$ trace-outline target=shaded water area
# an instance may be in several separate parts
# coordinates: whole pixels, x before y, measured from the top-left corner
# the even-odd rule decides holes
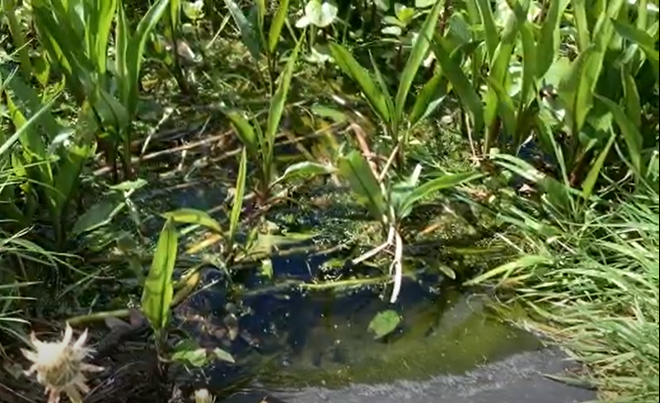
[[[267,402],[391,402],[404,400],[410,393],[407,389],[422,390],[429,385],[434,392],[427,396],[422,393],[416,402],[427,402],[435,394],[450,396],[468,387],[488,391],[487,384],[496,389],[543,370],[561,371],[562,354],[550,353],[536,336],[511,325],[488,309],[488,298],[449,280],[434,267],[412,267],[413,274],[405,278],[399,298],[395,304],[388,303],[390,289],[376,282],[350,287],[330,287],[328,279],[343,281],[378,276],[381,270],[366,266],[336,268],[336,262],[346,262],[346,252],[286,254],[287,248],[296,248],[302,244],[289,244],[270,257],[269,274],[257,264],[239,269],[231,274],[213,267],[204,270],[202,287],[175,311],[175,324],[206,348],[220,348],[232,354],[235,363],[217,361],[201,370],[184,374],[184,383],[207,388],[222,401],[246,403],[261,402],[261,396],[269,395]],[[213,209],[213,201],[225,196],[217,188],[210,192],[193,186],[170,195],[175,208],[182,207]],[[368,330],[371,321],[377,313],[391,309],[397,312],[402,320],[395,331],[379,340]],[[522,386],[533,401],[537,393],[546,394],[562,385],[541,383]],[[553,403],[580,401],[577,397],[593,397],[583,390],[569,389],[568,396],[575,400],[557,399]],[[328,225],[331,214],[321,210],[312,220],[312,226]],[[456,267],[463,262],[435,262]],[[459,400],[455,402],[492,401],[475,399]],[[468,272],[470,267],[457,267]],[[509,398],[519,392],[512,390]]]
[[[261,283],[256,273],[247,284],[248,289],[238,303],[227,303],[222,282],[199,293],[179,310],[182,327],[191,331],[207,346],[221,346],[235,356],[236,364],[218,362],[206,371],[206,379],[216,393],[220,393],[256,385],[272,390],[314,386],[338,388],[357,383],[368,384],[388,383],[401,380],[422,381],[439,374],[463,374],[481,365],[500,360],[517,353],[538,350],[543,346],[535,336],[507,324],[486,310],[483,298],[465,293],[451,285],[437,287],[439,277],[425,275],[405,281],[398,301],[394,305],[383,301],[380,288],[361,287],[351,291],[302,291],[298,289],[268,290],[269,286]],[[273,272],[288,280],[309,276],[317,268],[303,256],[273,261]],[[402,320],[396,331],[378,340],[368,331],[369,323],[377,313],[387,309],[396,309]],[[235,329],[227,329],[227,318],[236,317]],[[218,273],[209,272],[208,277],[223,277]],[[237,334],[234,340],[227,336],[232,330]],[[204,322],[190,320],[195,317],[204,317]]]

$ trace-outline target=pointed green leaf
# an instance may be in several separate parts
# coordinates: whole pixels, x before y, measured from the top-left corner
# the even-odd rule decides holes
[[[599,95],[595,96],[609,109],[620,129],[627,147],[630,160],[637,173],[642,174],[642,149],[643,139],[641,134],[637,129],[634,124],[626,115],[622,107],[616,103],[606,98]]]
[[[591,197],[594,188],[603,166],[606,158],[611,148],[614,143],[616,137],[613,133],[605,147],[600,153],[594,162],[582,184],[582,196],[587,200]]]
[[[621,69],[625,104],[625,110],[628,117],[635,127],[640,128],[642,124],[642,114],[640,97],[635,79],[625,67]]]
[[[391,123],[391,117],[387,107],[387,103],[383,94],[378,89],[369,74],[355,59],[345,48],[340,45],[332,42],[329,46],[333,59],[343,72],[356,82],[367,99],[371,108],[384,122]]]
[[[176,223],[182,223],[202,225],[218,233],[222,233],[222,229],[219,223],[207,213],[200,210],[188,208],[183,208],[162,214],[163,217]]]
[[[271,100],[265,134],[268,141],[273,142],[279,128],[279,124],[283,113],[286,101],[292,78],[294,73],[299,51],[302,41],[299,41],[290,56],[284,69],[279,78],[278,86],[272,100]]]
[[[543,77],[555,60],[559,55],[559,47],[560,35],[559,28],[562,16],[570,0],[558,0],[549,2],[548,10],[542,25],[538,45],[538,54],[536,75],[538,78]]]
[[[436,40],[432,44],[432,48],[444,74],[451,84],[454,91],[465,107],[470,113],[473,119],[475,132],[480,132],[483,127],[483,107],[481,99],[467,77],[461,69],[450,57],[443,44],[444,40],[436,35]]]
[[[252,158],[257,158],[259,154],[259,144],[257,136],[252,126],[248,121],[240,112],[231,110],[224,110],[225,115],[230,119],[231,123],[235,130],[237,135],[243,144],[247,149]]]
[[[245,191],[247,172],[247,154],[245,146],[242,151],[238,174],[237,176],[235,190],[230,218],[229,233],[229,243],[231,246],[235,238],[240,220],[240,216],[242,211],[243,201]]]
[[[85,232],[93,230],[107,224],[125,207],[125,203],[115,195],[111,195],[100,202],[91,207],[80,216],[74,225],[71,231],[72,235],[76,236]]]
[[[414,189],[406,195],[401,207],[401,209],[397,214],[400,218],[404,218],[411,213],[414,206],[417,202],[441,190],[451,188],[477,179],[483,176],[482,174],[474,172],[467,172],[469,173],[451,174],[446,174],[428,181]]]
[[[178,236],[172,220],[167,220],[160,234],[150,270],[145,281],[141,302],[142,306],[142,311],[149,321],[154,330],[159,331],[166,328],[170,317],[170,306],[173,296],[173,275],[177,254],[177,250]]]
[[[424,60],[427,54],[429,47],[429,39],[433,37],[433,34],[436,28],[438,17],[444,1],[438,0],[426,18],[422,26],[400,78],[399,85],[395,99],[395,112],[393,118],[397,123],[402,121],[407,98],[414,79],[421,64]]]
[[[367,208],[375,219],[380,221],[385,213],[387,208],[381,188],[368,163],[358,151],[354,150],[347,155],[340,157],[338,163],[339,171],[342,177],[348,181],[352,189],[357,200]]]
[[[268,38],[268,49],[271,55],[275,52],[278,43],[280,39],[282,29],[286,21],[288,13],[289,0],[281,0],[279,2],[277,10],[270,27]]]
[[[258,37],[258,34],[241,9],[234,0],[223,0],[236,24],[238,27],[241,34],[243,43],[248,49],[253,58],[258,61],[260,58],[260,49]]]
[[[493,61],[500,38],[497,31],[490,0],[476,0],[476,1],[483,26],[487,52],[489,61]]]
[[[332,166],[309,161],[304,161],[290,165],[285,171],[275,182],[276,183],[287,181],[296,178],[308,178],[320,175],[332,174],[337,170]]]
[[[443,76],[441,71],[439,71],[424,85],[415,98],[415,102],[408,118],[411,126],[414,126],[433,112],[439,105],[446,94],[442,85]]]

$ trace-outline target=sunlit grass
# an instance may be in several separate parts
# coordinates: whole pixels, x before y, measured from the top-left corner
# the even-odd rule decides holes
[[[639,184],[637,194],[626,194],[614,202],[608,213],[601,213],[610,203],[602,203],[585,213],[585,222],[580,226],[574,223],[553,226],[563,231],[557,236],[543,240],[529,234],[523,238],[525,253],[547,257],[553,264],[509,273],[508,280],[519,279],[515,287],[516,299],[541,318],[531,326],[547,333],[574,354],[576,358],[587,365],[589,381],[597,387],[603,399],[624,402],[657,402],[659,394],[658,376],[659,370],[659,265],[658,254],[659,236],[658,191]]]

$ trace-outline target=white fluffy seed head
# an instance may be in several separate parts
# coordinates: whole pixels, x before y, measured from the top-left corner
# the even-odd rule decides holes
[[[91,350],[85,346],[87,335],[87,330],[72,344],[73,330],[67,322],[64,336],[61,341],[49,342],[40,341],[33,333],[31,337],[31,343],[35,350],[22,350],[25,357],[33,363],[26,373],[28,375],[36,374],[37,381],[44,386],[49,397],[48,403],[59,403],[61,392],[66,393],[72,401],[80,401],[80,392],[87,393],[90,389],[86,384],[86,379],[83,372],[88,371],[102,371],[102,368],[84,363],[83,360],[90,354]]]

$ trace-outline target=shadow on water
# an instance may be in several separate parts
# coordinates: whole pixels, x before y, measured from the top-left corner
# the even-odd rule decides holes
[[[543,344],[533,335],[510,326],[488,311],[483,298],[460,288],[438,275],[422,274],[405,280],[397,304],[388,304],[382,285],[344,289],[332,288],[319,291],[305,291],[291,282],[312,283],[320,278],[334,275],[343,281],[351,276],[364,277],[374,273],[372,268],[358,267],[327,273],[323,268],[332,258],[342,261],[345,255],[293,255],[272,258],[272,277],[263,275],[259,268],[240,269],[229,278],[218,270],[210,269],[205,272],[204,288],[177,309],[176,317],[180,328],[186,331],[204,347],[221,348],[231,353],[236,363],[217,361],[192,381],[221,397],[240,390],[281,390],[308,387],[341,388],[351,384],[385,384],[400,380],[421,381],[440,375],[461,375],[481,365],[496,362],[518,353],[539,350]],[[296,209],[293,231],[319,227],[328,232],[334,224],[339,232],[356,219],[352,216],[339,218],[325,209],[316,208],[306,212]],[[222,198],[221,191],[195,187],[167,193],[175,206],[209,209]],[[376,314],[390,308],[401,316],[400,327],[383,339],[376,340],[368,330],[370,322]],[[438,264],[461,263],[438,260]],[[286,208],[274,221],[286,215]],[[436,258],[429,256],[426,265]]]
[[[499,360],[520,352],[536,350],[541,347],[540,341],[528,333],[513,328],[489,313],[481,297],[468,294],[448,283],[437,287],[443,282],[436,276],[424,275],[405,281],[397,304],[390,304],[380,295],[382,287],[362,287],[351,290],[302,291],[298,288],[276,288],[273,284],[294,279],[309,281],[327,257],[308,259],[303,255],[273,260],[273,279],[265,279],[255,270],[243,275],[240,282],[247,288],[240,298],[231,298],[225,293],[226,285],[221,282],[195,295],[183,309],[186,316],[195,315],[204,317],[207,323],[217,323],[202,329],[198,324],[187,321],[182,326],[199,338],[202,344],[209,347],[220,347],[232,353],[236,364],[218,362],[205,371],[204,381],[211,391],[224,396],[233,391],[254,388],[272,390],[314,386],[337,388],[354,383],[372,384],[404,380],[422,380],[442,374],[462,374],[480,365]],[[403,319],[396,331],[377,341],[367,329],[374,315],[386,309],[395,309]],[[226,317],[236,317],[235,338],[231,340]],[[207,277],[223,278],[218,272],[208,272]]]

